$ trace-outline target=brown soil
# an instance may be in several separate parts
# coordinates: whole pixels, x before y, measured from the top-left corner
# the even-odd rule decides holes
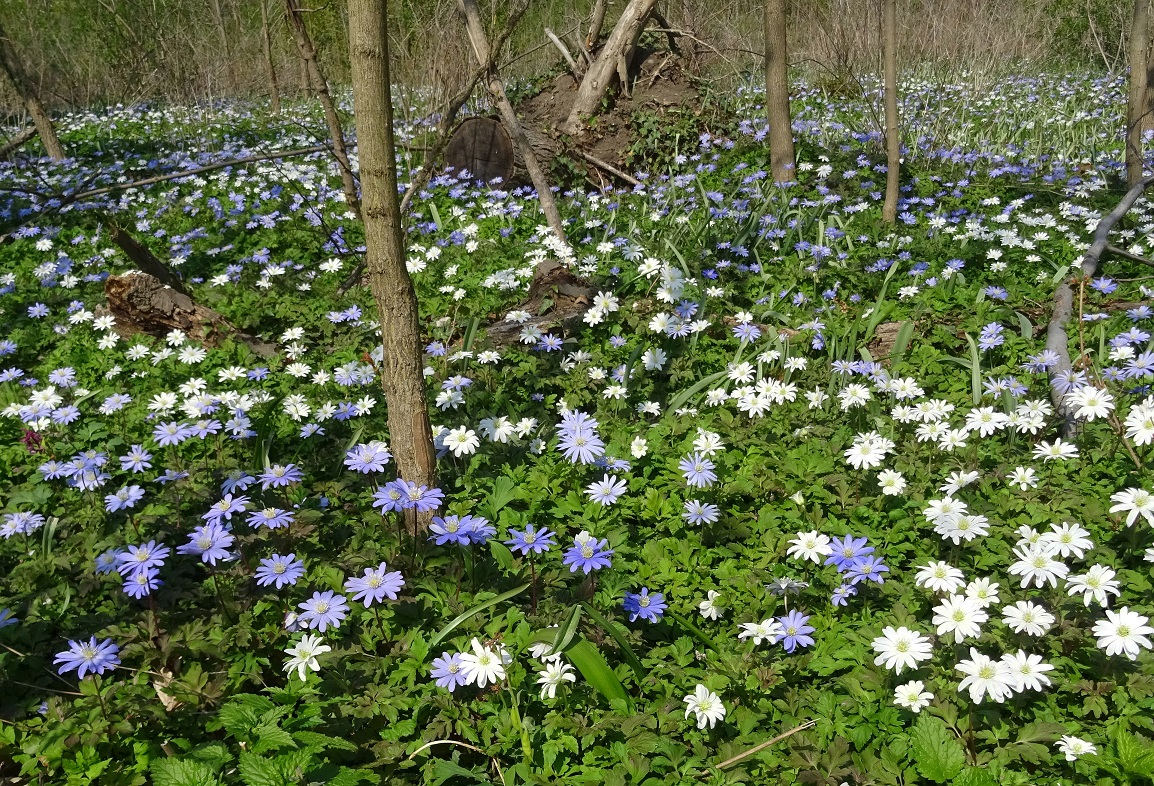
[[[619,168],[624,167],[630,149],[635,142],[630,125],[630,116],[640,111],[664,113],[676,107],[700,107],[700,93],[689,76],[678,55],[665,51],[648,51],[639,49],[630,72],[632,95],[619,94],[610,108],[590,121],[590,130],[580,142],[580,148],[594,157]],[[568,116],[576,90],[575,79],[566,73],[553,79],[542,91],[517,105],[517,110],[525,126],[550,137],[559,138],[557,128]]]

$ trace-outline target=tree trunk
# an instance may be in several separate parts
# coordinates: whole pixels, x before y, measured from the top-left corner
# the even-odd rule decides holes
[[[887,224],[896,222],[899,190],[900,164],[900,144],[898,123],[897,94],[896,19],[896,0],[884,0],[883,27],[884,89],[884,110],[886,130],[887,175],[883,219]]]
[[[360,217],[360,207],[356,184],[349,161],[341,123],[325,77],[318,60],[315,48],[308,33],[298,4],[299,0],[285,0],[286,16],[300,55],[305,64],[308,79],[322,106],[333,147],[333,155],[337,159],[341,174],[343,189],[346,201],[353,213]]]
[[[786,0],[765,0],[764,17],[766,88],[766,108],[768,120],[772,179],[776,184],[795,181],[795,160],[790,109],[790,98],[788,78],[788,59],[786,17]]]
[[[278,116],[281,112],[281,106],[279,92],[279,87],[275,65],[272,53],[272,47],[270,27],[268,15],[268,0],[260,0],[261,20],[261,29],[263,53],[266,66],[270,98],[270,107],[273,114]]]
[[[1131,28],[1129,54],[1130,63],[1129,86],[1129,97],[1126,127],[1126,143],[1125,158],[1128,184],[1132,186],[1142,180],[1144,167],[1142,134],[1143,118],[1146,113],[1146,92],[1149,4],[1149,0],[1135,0]]]
[[[590,117],[596,114],[602,98],[622,69],[621,64],[628,64],[636,47],[637,41],[651,12],[659,0],[630,0],[602,49],[586,73],[571,107],[569,116],[560,128],[564,133],[578,137],[584,129],[584,123]]]
[[[50,117],[40,101],[30,79],[24,74],[18,57],[5,31],[0,27],[0,67],[13,86],[15,91],[25,106],[34,123],[35,127],[49,157],[56,161],[60,161],[66,158],[66,153],[57,135]]]
[[[458,0],[460,10],[465,19],[467,32],[478,63],[487,70],[486,85],[496,104],[503,125],[520,153],[527,171],[537,193],[542,210],[550,227],[562,244],[567,242],[563,224],[552,191],[539,161],[518,120],[514,109],[507,96],[506,91],[495,61],[497,53],[491,51],[482,23],[476,0]]]
[[[604,23],[607,6],[607,0],[596,0],[592,14],[590,28],[585,41],[585,49],[590,52],[593,51],[600,36]]]
[[[221,45],[221,56],[224,61],[226,77],[226,85],[230,94],[234,94],[237,90],[237,82],[235,69],[231,54],[226,26],[220,6],[220,0],[210,0],[209,6]]]
[[[1154,130],[1154,47],[1148,49],[1146,68],[1145,112],[1142,118],[1141,127],[1144,132]]]
[[[364,200],[364,224],[367,271],[371,290],[377,305],[384,350],[382,381],[386,399],[391,446],[401,478],[422,485],[435,486],[435,460],[424,386],[417,303],[414,287],[405,265],[405,245],[398,197],[390,86],[386,0],[348,0],[351,75]],[[415,534],[419,521],[414,515],[409,518]]]

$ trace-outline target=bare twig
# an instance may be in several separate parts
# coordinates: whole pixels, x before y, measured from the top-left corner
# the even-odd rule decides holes
[[[797,733],[812,727],[817,723],[813,720],[809,720],[802,724],[795,727],[751,748],[716,765],[715,768],[719,770],[725,768],[759,752],[772,745]],[[711,774],[711,770],[702,771],[702,775],[706,775]]]
[[[506,783],[503,772],[500,767],[497,759],[479,748],[470,744],[454,740],[442,739],[444,740],[434,740],[423,745],[411,754],[407,760],[411,760],[423,751],[436,745],[450,744],[459,746],[477,752],[490,758],[493,767],[497,772],[502,784]]]
[[[1118,256],[1143,264],[1150,266],[1154,266],[1154,261],[1145,258],[1112,245],[1106,245],[1105,252]]]
[[[610,164],[590,154],[579,149],[575,148],[575,152],[588,162],[599,168],[635,186],[641,185],[641,181],[631,176]]]
[[[578,65],[577,63],[562,40],[549,28],[545,28],[544,32],[546,36],[554,45],[559,51],[566,62],[575,81],[579,82],[580,78]]]

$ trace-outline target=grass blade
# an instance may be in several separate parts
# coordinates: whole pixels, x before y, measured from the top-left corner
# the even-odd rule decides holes
[[[437,633],[430,641],[428,645],[430,649],[443,640],[460,625],[474,615],[499,603],[511,599],[530,587],[530,583],[525,583],[516,588],[482,602],[462,613],[455,618]]]
[[[556,653],[563,652],[571,642],[576,634],[582,615],[582,609],[581,605],[575,605],[567,618],[558,629],[556,634],[551,644],[551,652]]]
[[[588,614],[614,641],[620,649],[624,658],[634,672],[639,682],[648,674],[646,670],[620,630],[588,603],[583,603],[582,606]]]
[[[699,628],[687,619],[673,612],[667,611],[666,614],[684,630],[695,638],[704,646],[711,650],[717,652],[718,650],[716,645],[710,637]]]

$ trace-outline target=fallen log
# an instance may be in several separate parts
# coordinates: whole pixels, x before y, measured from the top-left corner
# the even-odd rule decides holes
[[[150,275],[133,271],[123,275],[110,277],[105,283],[105,292],[108,302],[108,310],[116,319],[115,330],[124,339],[140,333],[162,337],[174,330],[181,330],[190,340],[212,347],[219,347],[227,337],[243,344],[260,357],[268,359],[277,353],[277,346],[237,329],[220,313],[194,302],[189,296],[164,285],[161,281]]]
[[[1055,291],[1053,309],[1048,326],[1046,348],[1057,354],[1058,362],[1047,372],[1051,388],[1051,399],[1057,412],[1062,418],[1060,433],[1064,438],[1078,434],[1081,425],[1055,384],[1058,377],[1074,371],[1074,363],[1069,356],[1066,324],[1074,314],[1073,299],[1073,290],[1070,282],[1063,281]],[[1083,257],[1080,268],[1083,282],[1097,273],[1101,257],[1110,250],[1109,235],[1114,226],[1125,216],[1150,185],[1154,184],[1154,176],[1147,176],[1128,190],[1113,210],[1101,218],[1094,232],[1091,245]],[[1130,259],[1133,255],[1122,254]]]

